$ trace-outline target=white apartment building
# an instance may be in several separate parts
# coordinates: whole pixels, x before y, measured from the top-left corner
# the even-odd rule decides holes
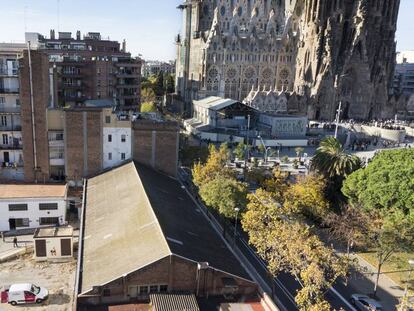
[[[11,179],[18,180],[24,178],[23,167],[22,135],[21,130],[20,105],[19,92],[18,64],[18,60],[25,46],[24,44],[9,44],[1,43],[0,46],[0,179]]]
[[[0,184],[0,231],[4,231],[42,227],[46,226],[63,225],[66,223],[66,209],[67,185],[42,185],[38,184],[34,185],[22,184]]]
[[[110,108],[103,110],[103,167],[104,169],[116,166],[127,160],[131,159],[132,155],[132,136],[130,116],[126,115],[120,115],[114,114]]]

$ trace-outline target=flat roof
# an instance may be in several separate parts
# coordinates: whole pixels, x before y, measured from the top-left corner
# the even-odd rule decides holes
[[[86,191],[86,205],[84,211],[81,269],[79,295],[86,294],[95,286],[103,285],[135,271],[170,255],[177,255],[196,262],[208,262],[211,268],[251,281],[251,278],[208,221],[177,180],[144,166],[131,162],[88,180]]]
[[[204,99],[198,100],[194,100],[193,102],[194,104],[208,109],[215,110],[220,110],[236,103],[239,103],[239,101],[231,99],[222,98],[220,97],[212,96]]]
[[[0,199],[12,199],[35,198],[64,198],[66,195],[66,185],[60,185],[22,184],[0,184]]]
[[[73,227],[48,227],[46,228],[40,228],[36,229],[34,236],[34,238],[58,237],[72,237],[73,235]]]

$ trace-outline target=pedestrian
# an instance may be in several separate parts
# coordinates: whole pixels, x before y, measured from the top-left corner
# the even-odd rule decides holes
[[[2,241],[5,242],[5,236],[3,231],[0,232],[0,233]]]
[[[16,235],[13,239],[13,246],[14,248],[18,248],[18,241]]]

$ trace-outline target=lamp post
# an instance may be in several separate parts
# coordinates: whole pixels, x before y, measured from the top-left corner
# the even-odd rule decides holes
[[[343,101],[339,100],[339,106],[336,114],[335,123],[336,123],[335,128],[335,136],[334,134],[335,139],[337,138],[339,123],[340,119],[340,115],[342,111],[342,102]],[[341,75],[336,75],[335,78],[334,87],[335,89],[336,99],[339,97],[338,95],[339,78],[342,78],[349,75],[347,74],[343,74]],[[336,100],[335,101],[336,104]]]
[[[241,209],[237,207],[234,209],[236,213],[235,221],[234,230],[234,243],[235,245],[236,237],[237,227],[238,215],[240,210]]]
[[[408,288],[411,277],[411,274],[414,268],[414,259],[409,259],[408,262],[410,266],[410,267],[406,284],[402,301],[399,311],[405,311],[407,306],[408,294]]]
[[[260,135],[256,137],[260,139],[262,144],[265,149],[265,153],[264,157],[265,156],[264,160],[265,164],[267,163],[267,159],[268,151],[269,149],[270,151],[271,147],[266,147],[265,143],[264,142],[264,141]]]

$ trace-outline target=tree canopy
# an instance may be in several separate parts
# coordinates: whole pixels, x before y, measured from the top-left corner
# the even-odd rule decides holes
[[[141,108],[140,110],[142,113],[155,112],[157,111],[157,109],[156,105],[152,102],[145,102],[141,104]]]
[[[342,191],[349,199],[353,203],[360,203],[365,209],[376,210],[378,209],[386,213],[391,210],[400,210],[407,214],[411,211],[414,211],[414,149],[398,149],[400,150],[384,151],[375,156],[368,166],[353,173],[345,180]]]

